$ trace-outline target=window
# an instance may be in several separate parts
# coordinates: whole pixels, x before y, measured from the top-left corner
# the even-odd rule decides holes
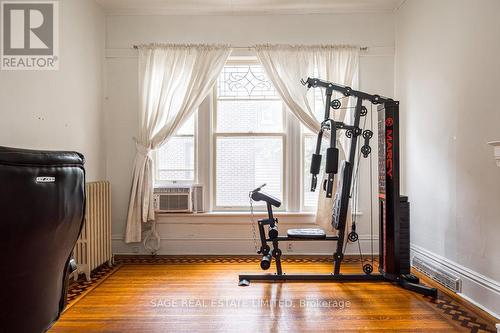
[[[272,84],[265,75],[264,70],[260,64],[255,62],[243,64],[231,63],[225,66],[218,79],[216,90],[216,95],[213,130],[214,136],[215,163],[214,168],[215,177],[214,182],[214,209],[235,209],[249,206],[248,191],[266,182],[266,192],[280,198],[284,197],[285,112],[283,103],[277,94]]]
[[[311,176],[309,172],[312,153],[315,149],[317,133],[313,133],[300,124],[298,120],[286,110],[286,106],[267,77],[263,68],[256,59],[246,57],[244,61],[231,59],[223,69],[216,83],[211,101],[207,99],[200,107],[200,111],[192,116],[165,145],[155,152],[155,185],[166,186],[174,183],[189,184],[198,182],[204,186],[207,192],[205,198],[212,210],[230,210],[247,211],[249,207],[248,192],[264,183],[267,184],[265,191],[281,199],[283,203],[281,209],[293,212],[302,211],[315,211],[317,204],[322,175],[318,175],[318,189],[314,192],[310,192]],[[314,95],[314,110],[319,122],[323,120],[324,104],[324,97],[321,89],[309,89],[310,93]],[[327,140],[322,146],[323,155],[328,145]],[[254,203],[260,209],[264,209],[263,203]]]
[[[196,118],[194,113],[177,132],[174,136],[173,136],[160,148],[156,152],[155,160],[156,164],[156,183],[194,183],[196,178],[195,169],[195,138]]]

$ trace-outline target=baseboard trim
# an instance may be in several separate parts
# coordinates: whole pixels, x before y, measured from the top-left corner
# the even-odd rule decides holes
[[[417,254],[424,259],[429,261],[434,264],[440,266],[463,279],[462,292],[456,294],[460,297],[496,318],[500,320],[500,306],[493,301],[496,299],[500,299],[500,283],[477,272],[423,248],[415,244],[411,244],[412,257]],[[484,295],[485,301],[479,301],[477,295]],[[489,303],[488,300],[494,300]]]
[[[166,237],[162,235],[160,238],[160,250],[156,253],[159,255],[255,255],[254,243],[252,237],[225,238],[217,237],[198,237],[194,238],[186,237]],[[296,242],[282,241],[279,245],[284,254],[293,255],[332,255],[335,249],[336,242]],[[134,243],[126,244],[121,236],[113,235],[112,239],[113,247],[113,252],[115,255],[132,254],[147,254],[142,243]],[[361,235],[359,240],[363,255],[369,255],[371,251],[371,244],[369,236]],[[346,255],[355,255],[359,253],[359,249],[356,244],[352,244],[346,248]],[[373,238],[374,245],[378,244],[378,238]],[[378,246],[374,246],[374,251],[378,250]],[[378,252],[373,255],[377,256]]]
[[[247,237],[235,237],[231,238],[211,237],[196,238],[184,237],[164,237],[160,236],[160,240],[165,241],[187,241],[191,242],[206,241],[214,241],[218,242],[231,241],[253,241],[253,238]],[[118,235],[114,234],[116,235],[112,235],[112,241],[124,241],[124,237],[122,235]],[[372,239],[369,235],[359,235],[359,239],[363,241],[368,241]],[[378,243],[378,236],[373,236],[374,243]],[[285,242],[287,241],[282,241]]]

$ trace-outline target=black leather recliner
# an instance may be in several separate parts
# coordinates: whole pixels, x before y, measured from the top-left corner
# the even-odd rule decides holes
[[[46,331],[59,317],[65,306],[69,274],[73,265],[71,254],[83,224],[85,205],[85,175],[83,155],[73,152],[40,151],[0,147],[0,254],[1,258],[0,265],[1,288],[0,295],[0,332],[18,332],[37,333]]]

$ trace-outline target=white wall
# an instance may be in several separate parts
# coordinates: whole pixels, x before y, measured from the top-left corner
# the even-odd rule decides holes
[[[134,44],[148,42],[199,43],[229,43],[235,46],[248,46],[258,43],[292,43],[313,44],[317,43],[356,44],[369,47],[369,51],[360,58],[360,83],[361,89],[389,96],[393,95],[394,43],[394,19],[392,13],[370,13],[372,14],[251,16],[107,16],[106,96],[105,100],[107,156],[107,175],[113,186],[113,218],[114,250],[118,253],[130,253],[142,249],[142,245],[128,246],[122,242],[126,221],[132,166],[135,150],[132,138],[137,129],[137,62],[136,53],[130,49]],[[159,228],[162,239],[161,253],[169,254],[176,253],[253,253],[249,217],[220,217],[215,218],[201,217],[187,221],[183,218],[173,217],[162,219]],[[295,252],[320,253],[332,253],[332,247],[297,245]],[[295,226],[312,220],[311,216],[299,218],[285,216],[281,220]],[[364,211],[360,234],[368,233],[368,211]],[[200,109],[208,113],[209,103],[205,103]],[[214,220],[231,224],[213,225]],[[362,209],[369,205],[366,198]]]
[[[103,93],[102,74],[104,51],[105,22],[101,8],[92,0],[67,0],[59,2],[60,20],[59,28],[60,60],[60,71],[0,71],[0,99],[1,103],[0,116],[0,145],[36,149],[63,150],[75,150],[84,154],[86,158],[87,181],[101,179],[105,176],[104,147],[102,140],[102,97]]]
[[[500,87],[500,2],[495,0],[466,1],[444,0],[439,1],[423,0],[408,0],[397,13],[396,64],[396,98],[400,99],[404,125],[402,133],[406,138],[403,166],[406,189],[412,204],[412,242],[414,252],[455,270],[464,280],[463,294],[494,312],[500,313],[500,217],[500,170],[494,163],[492,149],[485,142],[500,139],[500,105],[497,100]]]

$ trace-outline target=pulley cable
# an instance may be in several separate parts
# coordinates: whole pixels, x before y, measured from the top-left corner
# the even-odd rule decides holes
[[[353,189],[351,189],[355,192],[351,195],[355,198],[354,201],[354,210],[350,213],[352,213],[352,224],[355,228],[357,220],[357,214],[359,207],[359,194],[360,174],[359,169],[360,171],[361,151],[361,147],[359,144],[357,153],[356,170]],[[362,252],[358,235],[357,240],[359,253],[361,261],[361,265],[363,269],[363,265],[364,259]],[[366,116],[363,121],[362,132],[366,129]]]
[[[350,196],[353,203],[351,213],[351,231],[344,246],[344,254],[347,247],[349,241],[353,242],[358,242],[358,249],[362,268],[364,268],[364,258],[361,249],[359,238],[355,233],[356,225],[356,219],[357,221],[356,213],[358,209],[359,205],[359,182],[360,174],[359,172],[361,156],[361,146],[359,146],[355,155],[356,160],[355,161],[355,170],[353,180],[353,185],[351,189]],[[366,129],[366,116],[363,121],[362,132]],[[353,236],[349,237],[352,233]]]
[[[354,163],[356,164],[354,177],[353,180],[353,185],[351,189],[350,198],[353,199],[354,203],[354,207],[355,209],[351,211],[351,215],[352,221],[355,225],[356,218],[355,213],[357,212],[359,196],[359,176],[360,178],[359,171],[360,163],[361,147],[358,147],[357,156],[356,155],[357,161]],[[363,127],[362,132],[365,130],[366,126],[366,118],[365,116],[363,123]]]
[[[372,157],[370,153],[369,167],[370,177],[369,175],[370,181],[370,230],[371,252],[371,261],[373,267],[374,265],[374,252],[373,245],[374,241],[373,232],[373,185],[374,187],[373,178],[373,155]],[[373,104],[371,104],[370,109],[370,118],[371,128],[372,132],[374,130],[373,115]]]
[[[251,197],[252,193],[252,191],[250,191],[249,194],[249,198],[251,217],[251,222],[253,238],[254,246],[254,251],[258,253],[257,239],[256,234],[256,230],[255,226],[256,222],[255,221],[254,214],[253,201]]]

